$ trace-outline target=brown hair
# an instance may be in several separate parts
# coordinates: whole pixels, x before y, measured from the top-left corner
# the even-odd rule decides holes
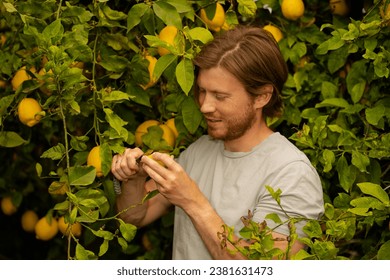
[[[215,37],[215,39],[203,47],[201,51],[194,59],[194,63],[197,73],[199,69],[208,69],[216,67],[221,67],[227,70],[237,78],[242,83],[249,94],[254,95],[259,94],[259,88],[270,83],[273,87],[273,93],[269,102],[263,109],[263,116],[268,117],[280,116],[283,106],[281,95],[282,88],[287,79],[288,72],[286,63],[283,58],[277,43],[269,32],[259,27],[245,26],[237,26],[236,28],[226,31]],[[195,85],[195,96],[198,97],[198,89]]]

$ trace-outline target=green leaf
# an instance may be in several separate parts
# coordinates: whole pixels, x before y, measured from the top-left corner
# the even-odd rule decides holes
[[[359,152],[360,151],[353,150],[352,153],[352,159],[351,161],[353,165],[357,167],[360,171],[361,172],[367,172],[367,167],[370,163],[370,161],[369,157]]]
[[[52,45],[56,45],[58,41],[60,41],[61,40],[64,33],[64,28],[61,23],[61,21],[59,18],[51,23],[43,30],[42,34],[49,44],[49,46]]]
[[[108,108],[104,108],[103,110],[105,114],[105,118],[106,120],[109,124],[123,139],[127,139],[128,137],[128,131],[122,126],[124,126],[128,123],[127,122],[123,120],[112,110]]]
[[[360,216],[369,217],[367,216],[372,216],[372,212],[368,210],[370,209],[368,208],[352,208],[347,210],[349,211],[347,212],[350,212],[356,215]]]
[[[279,188],[276,192],[271,186],[265,186],[267,190],[275,201],[279,204],[281,203],[280,198],[280,194],[281,196],[282,192]]]
[[[129,32],[136,26],[141,22],[141,19],[147,10],[150,9],[150,6],[144,3],[140,3],[132,6],[128,14],[127,19],[127,32]]]
[[[158,194],[159,194],[159,192],[157,189],[149,192],[148,192],[142,200],[141,204],[142,202],[142,204],[149,200]]]
[[[370,124],[374,125],[378,125],[379,121],[382,120],[386,113],[386,109],[384,105],[382,104],[380,104],[372,108],[367,108],[365,111],[366,119]]]
[[[75,255],[76,259],[81,260],[97,260],[98,258],[92,251],[88,250],[86,250],[78,241],[76,245]]]
[[[345,108],[349,106],[349,104],[345,99],[339,98],[328,98],[317,104],[316,104],[315,108],[330,107],[338,107]]]
[[[202,27],[196,27],[194,28],[189,30],[188,33],[188,34],[192,40],[196,40],[200,41],[204,44],[205,44],[213,40],[213,36],[211,32],[207,29]]]
[[[65,147],[62,143],[57,144],[57,145],[50,148],[49,149],[42,153],[41,158],[49,158],[53,160],[58,160],[63,158],[66,152]]]
[[[102,243],[99,248],[99,251],[98,256],[100,257],[102,256],[108,251],[109,247],[109,241],[105,239],[104,239]]]
[[[275,213],[269,213],[271,214],[267,214],[265,217],[265,219],[269,219],[276,223],[277,224],[282,224],[282,222],[279,216]]]
[[[389,205],[389,197],[385,190],[383,190],[383,189],[380,185],[369,182],[366,182],[362,183],[358,183],[357,185],[364,194],[367,194],[372,196],[378,199],[382,202],[387,205]]]
[[[191,60],[187,58],[183,58],[178,64],[176,68],[176,77],[179,84],[185,94],[188,95],[188,94],[192,87],[194,82],[194,68]]]
[[[91,184],[94,182],[96,175],[96,171],[95,167],[91,166],[73,166],[75,167],[70,167],[69,172],[69,183],[70,185],[79,186],[86,186]]]
[[[131,224],[127,223],[120,219],[118,219],[120,224],[119,228],[122,235],[128,243],[129,242],[133,240],[135,236],[137,231],[137,227]]]
[[[321,226],[319,222],[315,220],[309,220],[303,228],[304,233],[310,238],[321,238],[322,236],[322,231]]]
[[[254,17],[256,13],[257,9],[256,3],[252,0],[238,0],[238,11],[242,16],[250,18]]]
[[[192,97],[189,96],[183,101],[182,106],[182,111],[183,121],[185,126],[191,134],[195,133],[199,126],[201,122],[203,117],[198,107]]]
[[[377,258],[379,260],[390,260],[390,240],[389,240],[382,244],[378,251]]]
[[[324,168],[323,172],[326,173],[332,170],[333,163],[334,163],[336,158],[333,151],[326,149],[325,149],[322,154],[324,161]]]
[[[170,4],[166,2],[161,1],[157,1],[153,3],[153,9],[157,17],[161,19],[166,25],[171,25],[175,26],[180,29],[182,28],[182,21],[180,16],[175,7]]]
[[[351,190],[353,184],[356,178],[356,174],[353,171],[352,166],[349,166],[347,161],[344,155],[342,155],[339,159],[337,163],[336,168],[338,174],[338,178],[341,186],[347,193]]]
[[[153,76],[154,76],[156,80],[158,80],[164,71],[173,63],[177,60],[177,56],[173,54],[166,54],[158,59],[155,65]]]
[[[0,146],[10,148],[16,147],[24,144],[28,143],[28,141],[23,139],[20,135],[12,131],[0,131]]]
[[[357,208],[368,208],[380,210],[384,210],[385,209],[385,205],[377,199],[373,197],[361,197],[354,199],[349,203],[353,206]]]

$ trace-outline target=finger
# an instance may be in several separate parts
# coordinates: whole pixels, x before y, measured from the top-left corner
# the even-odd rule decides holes
[[[155,153],[151,154],[153,155],[153,159],[159,162],[163,163],[163,166],[164,164],[166,168],[171,169],[175,166],[177,165],[176,161],[174,160],[173,155],[170,155],[166,153],[155,152]]]

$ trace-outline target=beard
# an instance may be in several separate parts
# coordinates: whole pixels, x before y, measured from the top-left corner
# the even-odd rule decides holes
[[[229,141],[237,139],[244,135],[248,130],[252,127],[256,120],[256,112],[254,108],[253,110],[252,104],[248,104],[246,110],[244,110],[243,114],[231,118],[223,119],[223,121],[217,123],[217,125],[212,125],[212,124],[208,126],[208,134],[213,138],[219,140],[225,141]],[[220,124],[224,124],[223,126]]]

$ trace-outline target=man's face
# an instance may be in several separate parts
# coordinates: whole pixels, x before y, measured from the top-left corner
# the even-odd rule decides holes
[[[212,138],[228,141],[237,139],[244,135],[249,128],[251,128],[257,116],[253,100],[249,95],[242,84],[230,73],[224,69],[218,67],[204,70],[200,70],[197,80],[199,91],[199,99],[200,109],[206,119],[208,126],[208,133]]]

